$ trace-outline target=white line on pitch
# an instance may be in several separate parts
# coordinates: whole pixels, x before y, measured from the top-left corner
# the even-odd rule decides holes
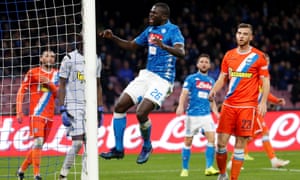
[[[263,170],[276,171],[283,171],[296,172],[300,172],[300,169],[292,169],[278,168],[262,168]]]
[[[178,170],[174,169],[175,170],[134,170],[118,171],[110,171],[100,172],[100,174],[123,174],[136,173],[134,174],[143,173],[164,173],[175,172],[179,172],[179,174],[181,170],[179,168]],[[196,169],[195,169],[191,169],[188,171],[200,171]]]

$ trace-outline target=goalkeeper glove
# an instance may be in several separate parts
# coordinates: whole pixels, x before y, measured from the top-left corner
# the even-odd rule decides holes
[[[60,111],[62,119],[62,122],[64,126],[69,127],[71,126],[70,118],[72,118],[72,117],[67,111],[66,107],[64,106],[60,106]]]
[[[98,123],[98,128],[101,127],[104,119],[103,110],[104,109],[103,106],[99,106],[98,109],[97,117]]]

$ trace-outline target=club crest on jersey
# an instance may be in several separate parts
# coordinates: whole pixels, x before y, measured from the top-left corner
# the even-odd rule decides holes
[[[208,82],[205,82],[198,80],[196,82],[196,88],[206,90],[211,90],[212,88],[212,84]]]
[[[43,92],[49,92],[50,91],[48,87],[44,85],[41,84],[40,87],[40,91]]]
[[[149,35],[148,42],[152,44],[154,44],[153,40],[156,39],[162,40],[163,38],[164,37],[160,34],[150,33]]]
[[[84,82],[85,80],[84,74],[78,71],[77,74],[77,79],[80,81]]]

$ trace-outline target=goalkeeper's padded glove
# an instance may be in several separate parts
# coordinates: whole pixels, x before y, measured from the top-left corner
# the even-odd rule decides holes
[[[104,118],[103,111],[104,110],[103,106],[99,106],[98,108],[97,115],[98,124],[98,128],[102,126]]]
[[[72,117],[67,111],[66,107],[64,106],[60,106],[60,111],[63,125],[67,127],[70,127],[71,125],[70,118],[72,118]]]

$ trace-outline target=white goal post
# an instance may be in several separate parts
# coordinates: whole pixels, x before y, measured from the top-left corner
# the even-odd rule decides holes
[[[87,133],[86,131],[87,139],[87,164],[88,180],[98,180],[99,176],[98,169],[98,161],[94,161],[98,159],[97,132],[97,121],[93,120],[97,117],[97,98],[91,95],[97,95],[96,84],[96,58],[97,60],[96,53],[96,33],[95,4],[95,0],[82,0],[83,20],[83,36],[84,48],[85,68],[86,90],[85,88],[86,108],[86,117]]]
[[[72,146],[71,138],[67,136],[68,132],[61,122],[61,116],[59,108],[58,98],[50,101],[44,101],[51,96],[50,88],[44,87],[41,83],[36,80],[29,80],[31,84],[35,84],[35,86],[29,86],[22,80],[32,78],[28,73],[34,68],[40,66],[40,56],[46,50],[52,50],[55,54],[55,63],[54,68],[58,70],[64,57],[70,52],[75,50],[77,43],[80,43],[76,37],[82,34],[85,63],[84,75],[86,84],[85,92],[86,110],[86,130],[87,142],[86,147],[87,175],[83,180],[99,180],[99,176],[97,112],[97,100],[96,61],[98,58],[96,52],[96,0],[0,0],[0,108],[0,159],[1,157],[0,179],[17,179],[16,172],[21,170],[25,179],[32,179],[33,176],[40,176],[44,179],[53,179],[59,176],[67,152]],[[36,113],[37,109],[40,117],[47,104],[51,106],[51,129],[43,145],[41,155],[37,159],[41,162],[33,162],[31,158],[33,139],[30,133],[30,114]],[[78,179],[81,172],[81,162],[73,164],[67,177],[69,179]],[[23,118],[18,121],[16,116],[17,104],[23,104],[21,109],[18,105],[19,115],[23,113]],[[21,93],[22,98],[17,98],[18,91],[20,87],[25,87],[26,92]],[[83,147],[76,157],[74,162],[79,162]],[[59,85],[58,81],[59,77],[55,76],[52,81]],[[35,93],[43,95],[38,97],[28,98]],[[55,113],[52,120],[53,110],[53,106]]]

